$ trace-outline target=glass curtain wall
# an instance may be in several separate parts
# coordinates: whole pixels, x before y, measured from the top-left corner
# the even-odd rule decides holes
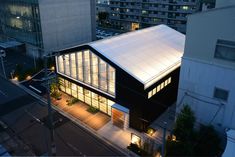
[[[111,107],[114,103],[114,102],[106,98],[95,93],[90,91],[91,90],[84,89],[84,88],[80,86],[70,82],[65,79],[59,77],[60,90],[82,101],[89,105],[94,107],[103,112],[111,116]]]
[[[42,47],[43,43],[42,42],[41,28],[38,1],[36,0],[1,0],[0,11],[1,12],[0,16],[4,33],[5,35],[13,37],[23,42],[26,42],[31,44],[35,46]]]
[[[79,52],[62,55],[57,57],[57,62],[58,72],[59,72],[75,79],[83,82],[94,87],[112,95],[115,95],[115,69],[89,50],[85,50]]]

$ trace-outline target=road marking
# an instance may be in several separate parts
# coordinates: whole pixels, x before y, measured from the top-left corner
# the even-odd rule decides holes
[[[30,85],[28,86],[33,89],[39,93],[41,94],[42,92],[36,88]]]
[[[4,92],[0,90],[0,93],[6,97],[8,96],[4,93]]]

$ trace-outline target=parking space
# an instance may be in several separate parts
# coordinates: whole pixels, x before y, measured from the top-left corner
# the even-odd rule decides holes
[[[100,29],[96,29],[96,35],[97,39],[103,39],[108,37],[115,36],[120,34],[121,33],[113,30],[104,29],[98,28]]]

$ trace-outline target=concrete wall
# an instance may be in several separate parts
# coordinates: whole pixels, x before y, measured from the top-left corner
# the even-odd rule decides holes
[[[218,114],[212,122],[216,127],[222,126],[223,129],[227,127],[235,129],[235,82],[234,84],[235,76],[235,69],[225,68],[222,66],[215,66],[215,65],[193,60],[183,59],[182,63],[179,86],[177,103],[179,108],[178,109],[178,113],[183,104],[189,104],[194,111],[199,122],[208,124],[213,118],[217,111],[219,110]],[[215,87],[227,90],[229,91],[228,101],[226,102],[218,100],[213,97]],[[189,95],[184,95],[186,91]],[[225,104],[220,109],[221,104]],[[196,97],[197,99],[192,98]],[[183,102],[180,104],[178,103]]]
[[[204,123],[208,123],[212,120],[212,124],[218,128],[222,129],[227,127],[235,129],[235,82],[234,84],[235,76],[235,63],[233,62],[216,59],[214,58],[214,54],[216,46],[216,41],[219,39],[235,41],[235,7],[227,7],[207,11],[190,16],[188,22],[186,37],[185,51],[183,56],[181,68],[177,102],[178,113],[183,104],[187,104],[191,106],[195,113],[198,121]],[[216,99],[213,96],[215,87],[227,90],[229,91],[228,101],[226,102]],[[218,110],[217,116],[213,119],[213,118]],[[186,91],[189,94],[185,94]]]
[[[57,50],[81,44],[92,41],[93,36],[94,38],[95,20],[95,0],[55,0],[39,0],[39,4],[41,23],[42,32],[44,48],[47,51]]]
[[[211,10],[189,16],[187,26],[186,39],[184,57],[195,58],[201,60],[205,60],[211,63],[216,64],[222,64],[235,67],[235,63],[225,61],[217,59],[214,58],[214,54],[217,40],[219,39],[235,41],[235,7],[229,7],[231,8],[217,9]]]
[[[233,0],[216,0],[216,8],[228,6],[235,5],[235,1]]]

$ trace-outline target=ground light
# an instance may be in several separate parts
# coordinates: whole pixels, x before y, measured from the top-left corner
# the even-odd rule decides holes
[[[16,75],[13,79],[14,81],[18,81],[18,77]]]
[[[54,71],[55,69],[54,65],[53,67],[52,65],[51,70]]]
[[[26,80],[30,80],[32,78],[29,74],[26,78]]]

